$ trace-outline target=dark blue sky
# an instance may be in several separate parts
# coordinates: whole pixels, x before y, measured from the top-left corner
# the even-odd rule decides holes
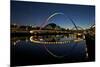
[[[84,5],[75,5],[69,4],[71,5],[65,4],[53,4],[45,3],[29,2],[13,1],[11,3],[11,21],[12,25],[14,23],[21,25],[32,25],[36,24],[34,25],[39,26],[51,15],[52,15],[52,14],[57,12],[57,13],[61,12],[59,13],[64,13],[64,15],[69,16],[72,18],[76,25],[81,27],[83,28],[87,28],[95,23],[95,8],[94,6]],[[60,26],[66,28],[72,28],[73,26],[73,25],[69,19],[64,17],[63,15],[57,15],[53,17],[47,22],[49,23],[53,23],[51,22],[55,23]]]

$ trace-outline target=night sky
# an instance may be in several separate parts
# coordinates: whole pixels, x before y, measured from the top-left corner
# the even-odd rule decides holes
[[[11,24],[15,24],[13,23],[20,25],[30,25],[41,26],[42,23],[46,21],[47,18],[51,15],[55,13],[64,13],[64,15],[57,15],[51,18],[48,22],[49,23],[54,23],[64,28],[72,28],[73,26],[73,25],[70,20],[66,17],[64,16],[70,16],[68,17],[72,18],[76,25],[81,27],[83,28],[87,28],[95,23],[95,8],[94,6],[84,5],[80,5],[64,4],[54,4],[46,3],[30,2],[26,2],[16,1],[12,1],[11,4]]]

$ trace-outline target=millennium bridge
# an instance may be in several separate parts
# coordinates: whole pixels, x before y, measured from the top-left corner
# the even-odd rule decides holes
[[[33,36],[30,36],[30,41],[34,43],[43,44],[43,46],[44,46],[46,51],[50,54],[55,57],[61,58],[65,56],[59,56],[50,51],[46,46],[46,45],[51,44],[49,45],[55,44],[53,45],[58,44],[56,45],[67,44],[73,42],[77,43],[81,41],[86,41],[87,48],[86,49],[86,53],[87,51],[86,56],[88,57],[89,55],[89,59],[92,60],[93,60],[95,56],[94,57],[95,53],[94,55],[95,51],[94,53],[95,49],[95,24],[91,25],[89,28],[84,30],[82,27],[76,25],[76,23],[68,16],[67,16],[63,13],[55,13],[51,15],[46,19],[47,20],[40,25],[40,29],[36,30],[32,30],[28,31],[24,30],[25,31],[15,31],[15,33],[18,32],[16,33],[23,32],[25,35],[25,33],[29,33]],[[41,28],[43,28],[47,25],[49,20],[53,17],[57,15],[63,15],[65,18],[70,20],[73,25],[73,28],[70,30],[44,30]],[[54,34],[52,35],[65,35],[70,36],[68,35],[73,35],[73,37],[76,37],[70,40],[60,41],[53,40],[55,41],[43,41],[43,38],[39,38],[40,35],[37,34],[42,34],[46,35],[45,34],[50,35]],[[16,40],[16,42],[14,42],[15,44],[19,42],[20,42],[20,40]]]
[[[74,37],[76,37],[76,39],[72,41],[76,41],[76,42],[81,40],[77,37],[83,37],[81,38],[85,39],[85,34],[87,34],[88,33],[87,30],[84,30],[82,27],[76,25],[76,24],[70,17],[65,15],[64,13],[58,12],[59,13],[54,13],[47,18],[45,22],[43,22],[39,27],[41,28],[38,30],[30,30],[30,33],[35,35],[40,34],[48,34],[46,35],[54,34],[59,35],[60,34],[64,34],[68,35],[73,34]],[[61,15],[65,17],[65,18],[71,20],[69,21],[73,24],[73,28],[70,30],[45,30],[41,29],[43,28],[48,24],[50,19],[53,19],[51,18],[58,15]],[[37,43],[50,44],[58,44],[63,43],[67,43],[70,41],[60,42],[43,42],[32,40],[32,38],[35,39],[33,38],[35,37],[31,37],[30,40],[33,42]],[[90,29],[96,25],[94,23],[93,25],[88,28]],[[91,34],[93,33],[89,32]],[[91,30],[88,30],[89,31]],[[94,31],[93,30],[93,32],[94,32]]]

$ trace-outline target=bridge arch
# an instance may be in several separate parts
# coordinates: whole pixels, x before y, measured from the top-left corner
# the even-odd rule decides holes
[[[76,26],[79,31],[80,30],[84,30],[82,27],[78,26]],[[76,28],[74,27],[70,30],[75,30]]]
[[[61,12],[57,12],[52,14],[44,21],[46,22],[44,22],[40,25],[40,29],[39,30],[43,29],[41,28],[48,24],[48,21],[53,17],[57,15],[62,15],[66,18],[70,20],[74,27],[74,29],[75,27],[77,31],[78,29],[75,23],[70,17],[65,15],[65,14]],[[59,56],[55,54],[51,51],[49,50],[46,44],[43,45],[46,51],[51,55],[58,58],[63,58],[65,56]]]
[[[77,30],[78,30],[76,25],[74,21],[68,16],[67,17],[64,13],[60,12],[57,12],[52,14],[44,21],[46,22],[43,22],[40,26],[40,31],[42,28],[43,27],[48,24],[48,21],[53,17],[58,15],[62,15],[66,18],[69,19],[76,29]]]

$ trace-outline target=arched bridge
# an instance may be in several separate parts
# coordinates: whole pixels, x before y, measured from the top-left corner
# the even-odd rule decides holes
[[[46,22],[44,22],[40,25],[40,29],[38,30],[31,30],[30,33],[35,34],[48,33],[62,34],[70,34],[79,33],[77,32],[81,29],[77,29],[80,27],[78,26],[77,26],[73,20],[68,16],[63,13],[59,12],[57,12],[52,14],[44,21]],[[44,28],[49,22],[49,20],[58,15],[61,15],[65,17],[66,19],[71,20],[69,21],[73,24],[73,28],[77,31],[72,31],[72,29],[70,30],[45,30],[41,29]],[[81,30],[82,31],[83,31],[82,27]]]

